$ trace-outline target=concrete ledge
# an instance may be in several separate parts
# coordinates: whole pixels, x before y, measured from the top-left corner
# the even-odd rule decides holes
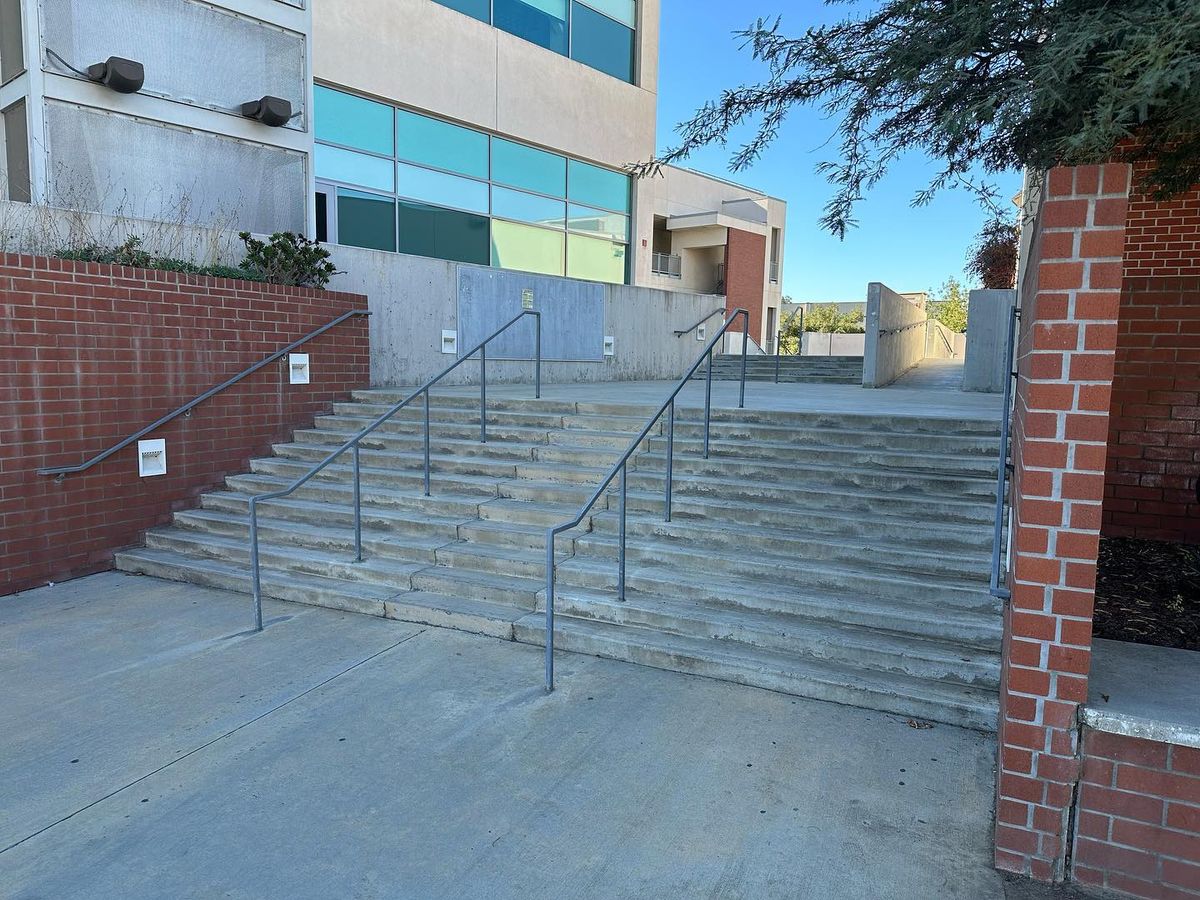
[[[1196,686],[1200,679],[1200,653],[1191,651],[1097,639],[1094,643],[1088,702],[1081,712],[1082,723],[1095,730],[1148,740],[1200,748],[1200,704],[1197,700]]]

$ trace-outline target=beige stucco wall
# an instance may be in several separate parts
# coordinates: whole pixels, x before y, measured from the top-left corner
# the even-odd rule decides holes
[[[400,104],[615,168],[653,155],[655,137],[659,0],[640,0],[638,85],[631,85],[429,0],[327,0],[314,4],[313,72],[317,80]]]

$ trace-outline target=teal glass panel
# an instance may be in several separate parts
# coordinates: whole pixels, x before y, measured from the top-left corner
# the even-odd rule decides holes
[[[578,2],[573,3],[571,31],[572,35],[571,56],[577,61],[627,82],[632,82],[634,73],[634,31]]]
[[[347,183],[389,192],[394,191],[394,165],[390,160],[316,143],[314,151],[316,176],[320,179]]]
[[[557,53],[566,55],[568,49],[567,12],[567,0],[493,0],[493,24],[498,28]]]
[[[598,209],[571,204],[569,208],[568,221],[568,228],[573,231],[585,232],[593,235],[608,237],[620,241],[628,241],[629,221],[627,216]]]
[[[396,219],[395,202],[388,198],[340,189],[337,196],[338,219],[338,244],[389,251],[396,251]]]
[[[566,204],[561,201],[495,186],[492,189],[492,215],[499,217],[562,229],[564,225]]]
[[[586,5],[632,28],[636,28],[636,0],[586,0]]]
[[[440,4],[463,13],[484,22],[488,22],[490,18],[490,0],[434,0]]]
[[[397,158],[484,179],[488,178],[488,135],[404,110],[396,110]]]
[[[629,213],[630,180],[626,175],[574,160],[569,160],[569,199],[592,206]]]
[[[419,200],[441,206],[452,207],[484,214],[488,214],[488,187],[486,183],[398,162],[397,166],[397,194],[410,199]]]
[[[492,180],[498,183],[559,197],[566,197],[566,159],[551,153],[498,138],[492,138]]]
[[[339,144],[390,156],[394,155],[393,107],[317,85],[314,89],[315,113],[315,131],[317,140]]]
[[[490,261],[489,224],[487,217],[400,200],[399,216],[400,252],[475,264],[488,265]]]

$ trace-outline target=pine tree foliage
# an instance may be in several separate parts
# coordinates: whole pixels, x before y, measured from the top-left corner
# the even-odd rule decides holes
[[[947,186],[965,186],[996,207],[994,190],[971,176],[977,167],[990,174],[1026,167],[1036,169],[1101,162],[1114,158],[1154,160],[1145,186],[1161,198],[1200,182],[1200,64],[1200,0],[871,0],[826,0],[832,5],[854,6],[854,14],[833,25],[810,28],[797,38],[785,32],[783,19],[760,20],[739,35],[769,74],[759,83],[728,89],[679,126],[680,143],[661,158],[632,167],[643,176],[704,146],[725,143],[733,129],[753,123],[754,134],[732,157],[734,171],[749,165],[777,137],[790,109],[814,105],[836,122],[835,157],[817,166],[835,188],[821,223],[840,238],[854,223],[853,208],[903,154],[919,149],[940,162],[939,172],[913,199],[921,205]]]

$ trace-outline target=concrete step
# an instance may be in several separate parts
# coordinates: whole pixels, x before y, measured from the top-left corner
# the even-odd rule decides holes
[[[433,480],[434,494],[427,498],[419,485],[414,489],[402,489],[376,488],[364,483],[362,487],[361,498],[363,510],[424,512],[454,518],[477,518],[481,504],[495,497],[468,493],[458,494],[446,489],[441,481]],[[320,505],[336,504],[348,507],[353,501],[352,489],[349,483],[322,478],[318,476],[301,487],[285,499],[269,501],[267,505],[282,505],[294,500]],[[245,495],[271,493],[287,487],[293,479],[292,475],[275,475],[265,472],[255,472],[250,474],[226,477],[226,485],[231,493]]]
[[[448,628],[510,640],[514,639],[513,623],[530,614],[528,608],[417,591],[394,592],[390,589],[320,577],[300,575],[264,569],[259,580],[264,597],[420,624]],[[137,549],[120,552],[115,560],[118,569],[176,581],[181,581],[250,594],[250,577],[248,571],[218,560],[198,558],[162,550]],[[249,601],[247,597],[247,622],[251,615]]]
[[[998,706],[995,690],[964,686],[955,686],[892,675],[868,678],[861,672],[827,664],[817,665],[800,661],[788,654],[728,647],[708,639],[686,638],[653,631],[564,618],[555,622],[556,648],[709,677],[802,696],[892,712],[984,731],[995,730]],[[544,646],[544,618],[536,614],[516,621],[513,631],[518,641]]]
[[[487,423],[503,427],[561,428],[563,415],[559,413],[534,411],[528,412],[501,410],[489,406]],[[379,417],[391,411],[387,403],[353,400],[333,403],[334,415],[344,414],[372,418]],[[440,406],[435,408],[431,407],[431,420],[448,423],[473,424],[478,428],[479,418],[479,409]],[[420,425],[423,421],[423,407],[418,404],[403,408],[388,421],[410,422]]]
[[[556,594],[556,616],[650,629],[684,637],[709,639],[720,643],[792,654],[801,659],[828,662],[881,673],[891,673],[949,683],[999,688],[1000,656],[996,651],[963,648],[958,645],[787,615],[757,613],[705,606],[686,599],[653,597],[630,593],[623,603],[613,595],[589,594],[568,591]]]
[[[952,456],[998,458],[999,439],[990,435],[933,434],[921,432],[887,431],[866,431],[847,428],[797,425],[774,425],[714,420],[709,427],[713,445],[725,442],[736,444],[760,444],[772,448],[798,447],[844,448],[862,451],[870,450],[919,455]],[[685,440],[699,441],[703,434],[702,420],[678,418],[676,424],[676,441]]]

